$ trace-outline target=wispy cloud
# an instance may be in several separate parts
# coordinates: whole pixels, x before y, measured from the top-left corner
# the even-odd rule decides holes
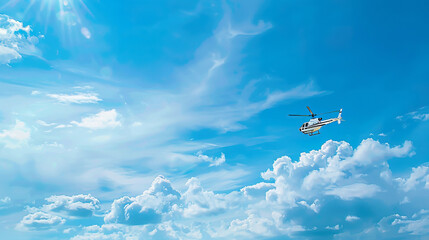
[[[412,119],[413,120],[428,121],[429,119],[429,112],[427,107],[426,106],[420,108],[415,111],[410,112],[404,115],[400,115],[395,118],[398,120],[403,121]]]
[[[205,162],[209,162],[211,164],[208,166],[218,166],[224,163],[225,161],[225,154],[223,153],[221,153],[221,156],[216,158],[210,157],[206,155],[202,154],[202,152],[199,152],[197,158],[198,156],[198,159]]]
[[[55,123],[46,123],[45,121],[41,120],[37,120],[36,123],[42,126],[47,127],[58,125]]]
[[[106,110],[108,111],[103,110],[96,114],[86,117],[82,118],[80,122],[74,121],[70,123],[73,124],[77,126],[92,129],[97,129],[114,128],[120,126],[121,126],[121,122],[117,119],[118,115],[118,114],[115,109],[111,109],[113,110]]]
[[[53,98],[63,103],[75,103],[79,104],[88,103],[96,103],[101,101],[103,100],[98,97],[98,94],[94,93],[78,93],[74,94],[47,94],[48,97]]]

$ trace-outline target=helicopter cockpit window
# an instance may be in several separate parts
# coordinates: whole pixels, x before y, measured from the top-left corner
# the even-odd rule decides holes
[[[308,125],[308,123],[305,123],[305,127],[309,126]]]

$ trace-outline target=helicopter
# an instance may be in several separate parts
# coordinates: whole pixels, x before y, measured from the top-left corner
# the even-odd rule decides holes
[[[317,135],[321,133],[319,131],[322,126],[332,123],[336,121],[340,124],[342,119],[341,115],[342,113],[342,109],[334,111],[317,114],[313,113],[309,106],[307,106],[307,108],[311,114],[312,115],[303,115],[289,114],[289,116],[309,116],[313,118],[309,120],[309,121],[303,124],[299,129],[302,133],[307,134],[310,136]],[[331,118],[326,120],[322,120],[322,118],[316,118],[314,117],[320,115],[324,114],[333,113],[335,112],[339,112],[338,117],[336,118]]]

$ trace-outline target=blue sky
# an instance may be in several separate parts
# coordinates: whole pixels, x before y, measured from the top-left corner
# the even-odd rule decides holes
[[[429,236],[429,174],[427,133],[429,129],[429,70],[429,32],[427,28],[429,4],[425,1],[255,1],[118,1],[82,0],[0,0],[0,233],[7,239],[61,239],[84,240],[111,239],[423,239]],[[324,126],[320,135],[309,137],[299,132],[297,128],[307,119],[287,117],[290,113],[307,114],[306,105],[316,112],[325,112],[343,108],[344,123]]]

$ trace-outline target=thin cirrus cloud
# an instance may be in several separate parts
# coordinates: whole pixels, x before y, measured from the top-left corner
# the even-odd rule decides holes
[[[397,116],[396,119],[401,121],[412,120],[427,121],[429,120],[429,115],[428,108],[429,107],[425,106],[413,111],[406,114]]]
[[[75,94],[47,94],[48,97],[55,99],[60,102],[63,103],[74,103],[78,104],[91,103],[97,103],[103,100],[99,98],[97,94],[93,93],[77,93]]]

